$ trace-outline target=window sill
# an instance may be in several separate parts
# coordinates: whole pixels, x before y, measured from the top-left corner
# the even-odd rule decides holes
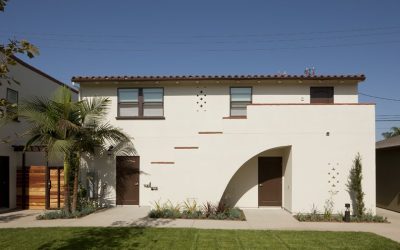
[[[162,117],[136,117],[124,116],[120,116],[115,118],[117,119],[115,120],[165,120],[165,117],[161,116]]]
[[[247,119],[247,116],[230,116],[228,117],[223,117],[223,119]]]

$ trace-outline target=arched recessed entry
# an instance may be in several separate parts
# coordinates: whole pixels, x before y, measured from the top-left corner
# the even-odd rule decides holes
[[[222,196],[221,200],[230,206],[234,206],[246,208],[254,208],[268,206],[283,207],[291,212],[292,176],[292,158],[291,154],[292,146],[283,146],[266,150],[257,154],[244,163],[231,178]]]

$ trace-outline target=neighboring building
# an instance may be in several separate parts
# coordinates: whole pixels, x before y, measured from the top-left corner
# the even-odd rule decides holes
[[[400,212],[400,136],[397,136],[380,141],[376,143],[376,196],[377,206],[383,208],[395,211]]]
[[[183,202],[188,199],[195,199],[198,203],[223,201],[233,206],[252,208],[265,207],[282,207],[291,212],[310,212],[314,205],[323,212],[325,202],[331,197],[330,192],[334,192],[335,212],[344,210],[344,204],[351,202],[346,185],[350,168],[357,153],[361,154],[363,161],[363,187],[366,207],[375,213],[375,104],[358,103],[358,84],[366,78],[362,75],[320,75],[316,76],[292,75],[254,75],[250,76],[147,76],[73,77],[72,81],[80,84],[80,95],[82,99],[98,96],[109,97],[112,103],[107,119],[112,124],[132,136],[137,156],[113,158],[110,154],[86,161],[84,167],[89,173],[99,177],[107,200],[111,204],[148,206],[157,201]]]
[[[22,120],[17,121],[13,121],[0,128],[0,139],[7,138],[7,143],[0,142],[0,208],[15,208],[17,205],[16,196],[17,198],[17,169],[22,169],[23,166],[33,166],[31,165],[45,166],[47,161],[43,152],[29,152],[23,153],[21,146],[25,146],[26,138],[20,137],[27,127],[27,123]],[[78,91],[70,87],[41,71],[37,69],[18,58],[14,57],[17,64],[14,66],[10,66],[9,76],[12,76],[20,84],[14,83],[9,84],[6,80],[1,80],[0,91],[1,98],[6,98],[9,102],[18,103],[24,100],[35,96],[42,97],[44,96],[49,97],[61,86],[67,86],[73,92],[73,98],[77,100],[78,96]],[[60,165],[57,161],[50,159],[50,165]],[[40,147],[36,147],[33,151],[38,151]],[[35,194],[31,192],[30,196],[34,198]]]

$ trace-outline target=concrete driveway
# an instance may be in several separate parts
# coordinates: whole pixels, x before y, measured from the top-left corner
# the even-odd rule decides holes
[[[35,227],[90,227],[129,226],[152,227],[177,227],[192,228],[215,229],[246,229],[269,230],[306,230],[329,231],[359,231],[375,233],[394,240],[400,243],[400,213],[393,212],[378,208],[377,213],[388,218],[391,223],[335,223],[313,222],[299,222],[294,219],[292,215],[281,209],[244,209],[247,220],[243,221],[196,220],[182,219],[151,219],[146,216],[150,207],[126,206],[106,209],[79,219],[36,220],[35,217],[43,211],[24,210],[0,214],[0,228]]]

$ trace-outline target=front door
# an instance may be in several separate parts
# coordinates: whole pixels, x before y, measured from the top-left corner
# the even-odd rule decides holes
[[[9,206],[9,157],[7,156],[0,156],[0,207],[4,207],[8,208]]]
[[[139,205],[139,174],[140,170],[139,163],[139,156],[117,156],[116,159],[116,205]]]
[[[258,204],[260,206],[282,206],[282,157],[258,157],[258,195],[259,199]]]

